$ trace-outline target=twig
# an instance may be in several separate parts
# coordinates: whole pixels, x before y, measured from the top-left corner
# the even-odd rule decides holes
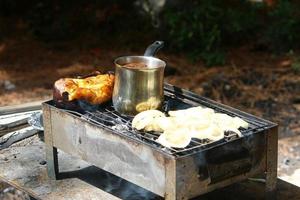
[[[41,103],[45,101],[44,99],[43,101],[39,101],[27,103],[18,105],[10,106],[0,107],[0,116],[3,115],[15,113],[25,112],[29,111],[40,110],[41,108]]]
[[[28,127],[20,130],[16,131],[13,133],[6,139],[0,143],[0,150],[7,148],[13,144],[24,139],[34,135],[38,133],[40,131],[38,130],[37,130],[32,127]]]
[[[262,183],[266,183],[266,180],[262,178],[248,178],[249,181],[257,182]]]
[[[10,132],[12,132],[23,128],[28,126],[28,124],[27,122],[31,115],[42,111],[37,110],[35,111],[31,111],[27,112],[17,113],[5,115],[0,116],[0,137]]]

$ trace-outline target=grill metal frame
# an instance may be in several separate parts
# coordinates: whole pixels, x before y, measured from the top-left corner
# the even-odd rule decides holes
[[[272,197],[276,188],[277,170],[277,125],[268,121],[197,95],[193,93],[165,83],[165,99],[180,101],[189,106],[195,106],[200,105],[211,108],[218,112],[240,117],[250,123],[250,128],[242,131],[243,137],[230,140],[203,144],[198,141],[194,141],[195,145],[185,149],[165,148],[149,137],[158,137],[154,134],[148,133],[136,133],[131,130],[126,134],[94,119],[96,113],[121,119],[121,127],[123,122],[128,129],[129,119],[118,114],[109,107],[95,113],[80,113],[57,108],[50,102],[43,103],[43,111],[45,134],[47,166],[49,177],[56,179],[58,174],[57,148],[89,162],[94,165],[143,187],[167,199],[184,199],[191,198],[261,173],[266,173],[266,194]],[[213,158],[219,155],[219,159],[226,158],[223,163]],[[246,151],[246,156],[240,157]],[[111,160],[106,156],[111,155]],[[114,166],[109,166],[109,162]],[[87,114],[94,117],[88,117]]]
[[[107,128],[112,131],[120,134],[137,141],[150,146],[157,149],[157,150],[175,157],[189,156],[200,151],[204,149],[211,148],[218,146],[233,140],[238,139],[237,134],[232,133],[228,133],[224,139],[219,141],[211,142],[213,141],[203,141],[196,139],[192,138],[191,143],[186,148],[178,149],[170,147],[165,147],[159,144],[156,140],[160,133],[139,131],[132,128],[131,122],[131,118],[124,116],[120,115],[117,111],[115,111],[111,105],[105,107],[95,111],[88,111],[84,114],[76,113],[80,117],[88,121],[104,128]],[[268,128],[268,124],[259,123],[259,124],[249,121],[250,127],[247,129],[241,129],[242,136],[245,136],[256,133],[260,131]],[[122,130],[119,128],[123,128]]]

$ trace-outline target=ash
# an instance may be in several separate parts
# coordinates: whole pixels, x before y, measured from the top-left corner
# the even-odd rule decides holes
[[[29,200],[31,199],[29,195],[24,192],[23,192],[12,187],[7,187],[9,188],[6,188],[1,191],[0,192],[0,199],[3,200]]]

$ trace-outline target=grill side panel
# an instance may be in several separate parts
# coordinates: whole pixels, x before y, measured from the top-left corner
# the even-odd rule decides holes
[[[263,174],[266,170],[266,135],[267,131],[259,134],[255,134],[249,137],[244,137],[243,139],[234,141],[218,147],[200,152],[192,156],[183,157],[178,159],[176,165],[176,192],[178,197],[186,197],[191,198],[214,190],[248,178],[256,175]]]
[[[61,112],[55,108],[50,106],[51,116],[51,128],[53,140],[53,146],[60,149],[69,154],[80,158],[98,167],[118,176],[142,187],[146,188],[150,191],[164,197],[165,191],[165,162],[171,159],[165,157],[161,154],[153,150],[149,147],[131,140],[129,140],[83,120],[76,116],[65,112]]]

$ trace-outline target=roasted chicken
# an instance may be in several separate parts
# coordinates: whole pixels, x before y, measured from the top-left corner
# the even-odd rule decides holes
[[[114,83],[114,74],[101,74],[99,75],[93,76],[81,79],[79,78],[71,79],[73,78],[63,78],[56,81],[54,85],[54,91],[53,95],[55,100],[59,101],[63,101],[84,100],[92,104],[101,104],[110,100],[112,96],[113,89]]]

